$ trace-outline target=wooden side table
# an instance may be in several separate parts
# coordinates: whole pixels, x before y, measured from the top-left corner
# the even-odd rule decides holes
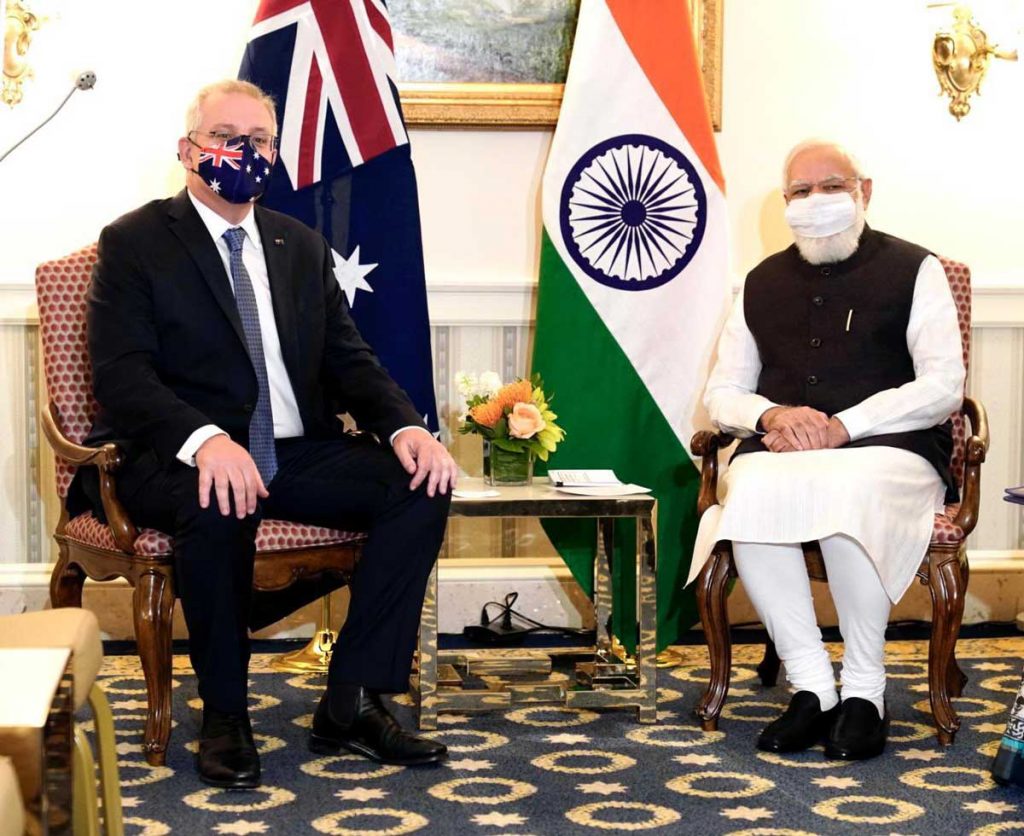
[[[31,834],[59,834],[71,832],[71,796],[72,780],[71,759],[73,732],[73,686],[69,663],[71,654],[68,648],[35,648],[31,649],[0,649],[0,681],[5,685],[0,691],[0,753],[11,758],[18,778],[26,812],[27,832]]]
[[[594,600],[597,628],[596,646],[587,652],[588,658],[577,663],[575,682],[501,682],[503,675],[532,672],[544,679],[551,670],[551,659],[543,651],[503,650],[478,650],[437,653],[437,566],[428,580],[419,634],[418,669],[411,686],[418,705],[420,729],[435,729],[439,711],[476,711],[546,703],[573,707],[636,708],[640,723],[654,723],[656,719],[656,500],[647,494],[618,497],[584,497],[558,492],[544,476],[529,486],[497,488],[499,496],[476,499],[453,497],[450,516],[484,517],[592,518],[597,520],[597,552],[594,569]],[[634,659],[622,658],[606,632],[612,601],[610,562],[614,545],[614,525],[623,518],[636,520],[638,646]],[[462,673],[488,675],[489,688],[464,688]],[[482,479],[460,479],[458,489],[470,491],[486,490]]]

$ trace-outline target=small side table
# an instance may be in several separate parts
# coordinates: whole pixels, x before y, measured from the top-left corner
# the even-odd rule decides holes
[[[499,496],[476,499],[453,497],[449,516],[482,517],[593,518],[597,520],[597,552],[594,569],[594,600],[597,628],[596,645],[577,666],[575,683],[502,683],[501,676],[523,672],[543,675],[551,671],[551,659],[541,651],[503,650],[480,650],[437,653],[437,569],[435,565],[428,581],[419,633],[418,671],[413,680],[413,695],[418,704],[420,729],[435,729],[439,711],[478,711],[526,705],[549,704],[590,708],[636,708],[640,723],[656,723],[656,544],[655,527],[656,499],[646,494],[616,497],[584,497],[558,492],[544,476],[529,486],[497,488]],[[623,519],[636,519],[638,643],[634,660],[620,657],[605,630],[613,607],[610,562],[614,545],[614,522]],[[467,673],[489,675],[490,688],[463,688],[459,667]],[[480,478],[460,479],[458,488],[472,492],[489,489]]]
[[[31,834],[62,834],[71,832],[71,793],[72,781],[71,758],[73,734],[73,686],[69,663],[71,652],[66,648],[34,648],[30,649],[0,649],[0,681],[6,684],[0,692],[0,753],[11,758],[18,778],[26,811],[27,832]]]

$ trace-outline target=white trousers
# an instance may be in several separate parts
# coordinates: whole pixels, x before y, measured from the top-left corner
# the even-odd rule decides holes
[[[787,679],[794,689],[810,691],[819,696],[823,711],[831,708],[838,700],[832,666],[817,623],[803,553],[799,544],[770,544],[733,541],[733,555],[739,576],[786,669]],[[881,716],[884,712],[885,673],[884,662],[885,630],[892,605],[873,563],[857,541],[841,533],[819,540],[828,578],[828,586],[838,614],[840,631],[845,642],[841,676],[842,698],[859,697],[875,703]]]

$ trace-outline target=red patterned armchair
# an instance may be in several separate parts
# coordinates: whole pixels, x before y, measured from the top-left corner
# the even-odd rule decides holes
[[[989,446],[987,419],[983,404],[965,396],[961,410],[952,416],[954,448],[951,467],[960,489],[961,503],[946,506],[944,513],[936,514],[929,550],[917,573],[920,582],[929,586],[932,599],[932,629],[929,642],[929,696],[938,738],[942,745],[950,745],[961,723],[950,701],[961,694],[967,679],[956,662],[955,647],[963,613],[969,570],[965,541],[977,522],[980,499],[980,470]],[[730,542],[720,541],[696,581],[698,607],[709,650],[711,674],[709,684],[695,711],[705,730],[715,730],[728,692],[731,664],[731,645],[727,607],[728,579],[736,577]],[[701,484],[698,499],[698,514],[717,503],[718,452],[733,442],[732,435],[699,431],[691,438],[691,453],[702,458]],[[969,363],[971,314],[970,272],[967,265],[941,258],[958,311],[965,370]],[[763,684],[769,686],[776,684],[780,663],[773,644],[769,640],[764,658],[757,669]],[[803,544],[808,571],[812,580],[827,581],[824,563],[817,542]],[[966,435],[965,418],[970,422],[971,436]]]
[[[112,442],[96,448],[82,446],[96,411],[86,339],[86,296],[96,258],[95,244],[68,256],[41,264],[35,271],[44,366],[49,402],[42,416],[42,428],[56,455],[56,482],[63,509],[54,535],[60,549],[49,587],[53,607],[80,606],[85,577],[98,581],[125,578],[133,588],[133,610],[136,639],[147,685],[148,705],[144,736],[145,757],[151,765],[163,765],[171,727],[171,627],[175,596],[171,538],[161,531],[135,528],[117,497],[114,480],[123,455]],[[347,581],[359,555],[363,535],[278,520],[263,520],[257,533],[254,587],[260,591],[279,591],[300,580],[331,574]],[[90,513],[68,518],[66,495],[76,469],[85,465],[99,468],[103,506],[109,525],[102,524]]]

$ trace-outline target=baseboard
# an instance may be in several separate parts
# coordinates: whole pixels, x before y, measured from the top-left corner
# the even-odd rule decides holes
[[[439,566],[439,630],[443,633],[460,633],[465,625],[478,622],[482,606],[489,601],[502,601],[508,592],[519,592],[516,609],[542,623],[571,627],[593,627],[593,611],[565,564],[553,558],[509,558],[500,560],[482,559],[443,559]],[[1024,628],[1024,551],[977,551],[970,552],[971,578],[965,609],[964,624],[1016,621]],[[0,564],[0,614],[41,609],[48,605],[50,564]],[[114,640],[132,638],[131,591],[126,581],[121,579],[102,583],[87,581],[83,596],[84,606],[98,613],[105,636]],[[318,611],[317,605],[312,605],[257,635],[264,638],[289,638],[312,635]],[[928,588],[915,583],[893,611],[892,620],[930,621],[931,603]],[[744,624],[758,621],[740,583],[729,599],[730,622]],[[815,600],[821,624],[831,626],[837,622],[825,584],[814,584]],[[335,599],[334,615],[340,620],[348,603],[344,590]],[[185,630],[176,611],[175,637],[184,637]]]

